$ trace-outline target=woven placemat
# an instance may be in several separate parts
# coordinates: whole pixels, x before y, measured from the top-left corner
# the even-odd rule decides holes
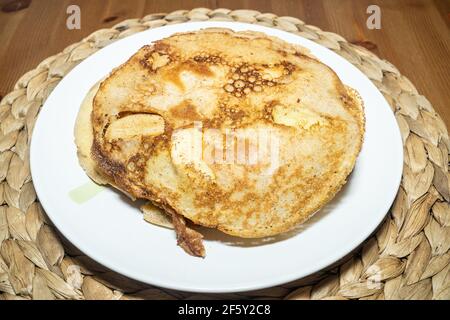
[[[209,9],[199,8],[190,11],[181,10],[166,14],[152,14],[140,19],[126,20],[109,29],[103,29],[95,32],[80,42],[69,46],[63,52],[48,58],[18,80],[13,91],[4,97],[0,104],[0,263],[0,299],[142,299],[251,298],[324,299],[450,299],[450,201],[448,162],[450,142],[446,126],[425,97],[419,94],[413,84],[392,65],[362,47],[353,45],[337,34],[323,31],[296,18],[248,10]],[[30,174],[28,149],[32,129],[41,106],[56,85],[71,69],[96,51],[117,40],[147,29],[170,24],[205,20],[214,21],[239,21],[273,27],[305,37],[330,49],[344,57],[366,74],[385,96],[396,116],[404,143],[404,169],[402,183],[391,211],[376,233],[356,251],[331,268],[295,282],[276,287],[247,293],[210,295],[187,293],[157,288],[128,279],[97,264],[64,240],[57,232],[45,215],[37,199]]]

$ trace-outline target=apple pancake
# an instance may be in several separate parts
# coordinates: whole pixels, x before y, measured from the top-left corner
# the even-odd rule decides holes
[[[235,236],[254,238],[275,235],[289,230],[303,222],[334,197],[344,184],[354,165],[362,144],[364,131],[363,104],[356,91],[345,86],[331,69],[310,55],[302,48],[257,32],[234,32],[230,30],[212,28],[193,32],[177,34],[143,47],[125,63],[111,73],[101,84],[93,99],[91,116],[92,134],[91,159],[97,172],[114,186],[135,198],[147,199],[172,215],[180,215],[199,225],[214,228]],[[181,230],[184,224],[174,223]]]

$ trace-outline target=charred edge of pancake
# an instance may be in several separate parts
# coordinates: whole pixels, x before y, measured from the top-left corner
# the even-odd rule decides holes
[[[135,199],[138,198],[153,200],[149,192],[137,185],[131,186],[126,176],[127,171],[125,165],[119,162],[110,159],[104,154],[102,149],[98,141],[94,139],[91,149],[91,153],[93,158],[97,164],[100,172],[110,178],[120,190],[126,193],[131,197]]]
[[[193,256],[205,258],[205,249],[203,243],[203,235],[200,233],[187,226],[185,218],[181,215],[176,213],[172,213],[172,223],[174,226],[177,238],[177,244],[187,253]]]
[[[136,197],[149,199],[154,205],[162,209],[172,216],[172,222],[175,227],[177,238],[177,243],[184,251],[193,256],[205,258],[205,250],[202,239],[203,239],[203,235],[187,226],[187,222],[193,223],[176,212],[168,203],[157,198],[140,188],[131,189],[122,177],[126,171],[125,167],[121,164],[113,161],[105,157],[100,148],[98,142],[94,140],[91,151],[101,170],[114,179],[115,184],[125,191],[133,195],[133,196],[140,192],[140,194]]]
[[[152,202],[156,206],[164,210],[169,213],[177,213],[170,205],[169,203],[159,198],[152,192],[137,185],[131,186],[126,176],[127,171],[124,164],[109,159],[104,153],[98,141],[94,139],[91,149],[92,156],[96,162],[100,171],[105,175],[114,181],[115,184],[123,191],[135,198],[146,199]]]
[[[127,172],[123,164],[112,160],[105,156],[100,145],[95,137],[91,149],[91,154],[93,158],[97,164],[102,173],[113,179],[116,184],[121,188],[128,190],[123,182],[123,179],[119,178]]]

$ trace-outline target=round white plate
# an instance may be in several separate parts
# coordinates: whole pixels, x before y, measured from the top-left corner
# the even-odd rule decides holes
[[[394,199],[401,180],[403,157],[401,137],[394,115],[380,92],[358,69],[332,51],[301,37],[275,29],[255,25],[229,22],[196,22],[167,26],[142,32],[113,43],[85,60],[68,74],[53,91],[40,112],[31,141],[31,172],[38,197],[49,217],[64,236],[87,255],[113,270],[136,280],[167,288],[200,292],[231,292],[251,290],[282,284],[311,274],[337,261],[364,241],[382,221]],[[308,48],[320,60],[332,68],[344,83],[356,89],[364,100],[366,120],[365,140],[355,168],[347,184],[334,200],[324,208],[301,230],[264,242],[230,237],[213,230],[205,230],[205,244],[207,255],[205,259],[191,257],[177,246],[174,231],[154,226],[145,222],[137,206],[112,189],[97,190],[78,163],[73,133],[75,121],[80,104],[90,88],[113,69],[123,63],[142,46],[177,32],[202,29],[208,27],[222,27],[238,30],[250,30],[259,31]],[[90,198],[80,202],[73,200],[84,196]]]

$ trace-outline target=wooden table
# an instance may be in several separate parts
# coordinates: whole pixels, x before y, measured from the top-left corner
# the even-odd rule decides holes
[[[119,0],[0,0],[0,97],[9,92],[18,78],[25,72],[35,67],[41,60],[62,50],[68,45],[81,39],[97,29],[110,27],[124,19],[140,17],[150,13],[161,12],[168,12],[179,9],[191,9],[197,7],[241,9],[253,9],[263,12],[272,12],[280,16],[288,15],[297,17],[324,30],[335,32],[354,43],[361,44],[392,63],[415,84],[419,91],[428,98],[450,128],[450,0],[260,0],[131,0],[127,1]],[[369,30],[366,26],[367,15],[366,10],[371,3],[381,7],[382,30]],[[66,8],[72,4],[77,4],[81,9],[81,30],[68,30],[66,26]]]

